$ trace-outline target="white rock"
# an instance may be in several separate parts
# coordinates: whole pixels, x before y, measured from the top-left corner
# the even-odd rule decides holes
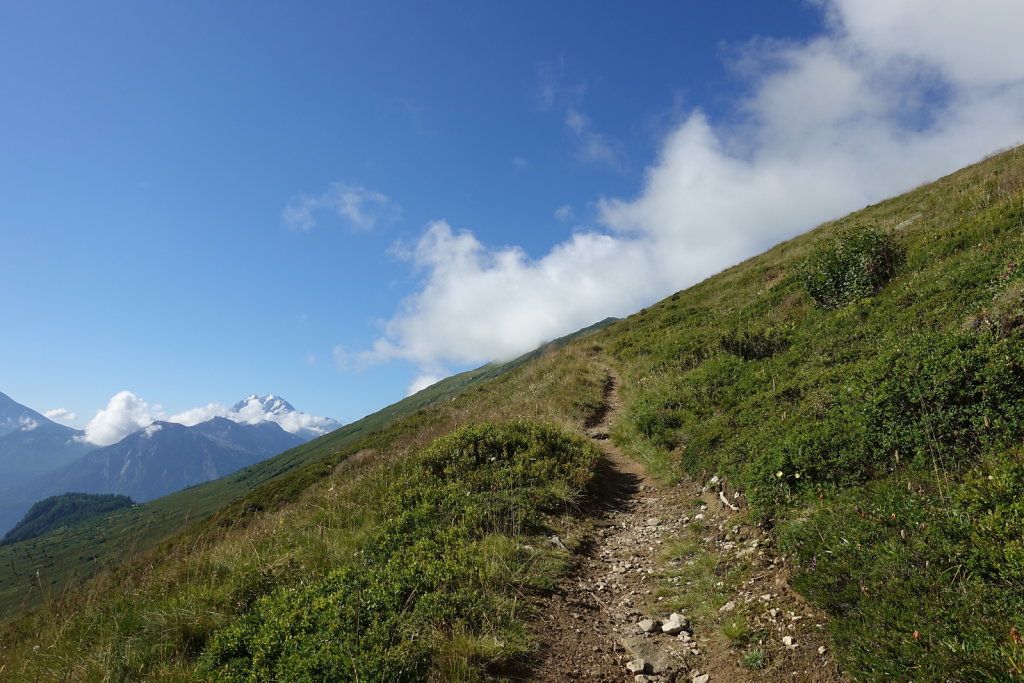
[[[627,663],[626,667],[629,672],[635,674],[642,674],[647,667],[647,663],[646,660],[638,658]]]
[[[662,626],[662,631],[667,634],[672,635],[676,635],[688,628],[688,621],[685,616],[678,613],[672,613],[666,622]]]
[[[724,613],[725,612],[729,612],[733,611],[736,607],[736,601],[731,600],[721,607],[719,611]]]
[[[704,519],[705,519],[705,515],[702,513],[698,513],[694,515],[693,520],[696,521],[700,521]]]
[[[662,521],[659,517],[653,517],[646,520],[647,526],[655,527],[661,525]]]
[[[710,674],[704,673],[706,674],[695,675],[692,679],[692,683],[707,683],[710,679]]]
[[[640,630],[646,633],[652,633],[658,628],[659,624],[656,620],[650,619],[642,619],[638,624]]]
[[[791,636],[787,635],[782,638],[783,643],[786,648],[791,650],[796,648],[797,646],[795,639]]]

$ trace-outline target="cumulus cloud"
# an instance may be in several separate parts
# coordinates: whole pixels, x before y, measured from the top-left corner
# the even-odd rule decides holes
[[[289,228],[305,231],[312,229],[317,223],[317,215],[325,212],[334,214],[343,219],[352,227],[359,230],[371,230],[381,221],[393,219],[400,213],[399,207],[383,193],[367,189],[361,185],[336,182],[330,185],[327,190],[317,197],[301,196],[291,199],[282,212],[282,219]]]
[[[155,421],[164,418],[161,406],[151,406],[145,401],[129,391],[121,391],[113,396],[108,402],[107,407],[98,411],[85,427],[84,440],[98,446],[106,446],[117,442],[130,433],[149,426]]]
[[[43,415],[49,419],[59,422],[72,422],[77,419],[77,415],[73,412],[69,411],[64,408],[58,408],[44,412]]]
[[[560,221],[565,222],[571,220],[574,216],[574,211],[572,206],[567,204],[562,206],[555,210],[554,217]]]
[[[516,247],[489,248],[469,232],[440,221],[429,224],[408,258],[423,273],[420,287],[385,325],[384,334],[365,353],[345,355],[370,362],[402,357],[433,374],[440,365],[478,363],[519,354],[545,341],[611,315],[625,314],[828,220],[915,186],[1024,139],[1024,57],[1015,34],[1024,21],[1024,5],[1014,0],[984,0],[966,5],[956,0],[822,0],[826,33],[800,44],[762,40],[739,49],[734,64],[749,86],[729,124],[715,123],[697,108],[689,112],[664,139],[658,159],[646,170],[643,186],[634,198],[603,198],[598,204],[601,227],[576,232],[535,260]],[[585,134],[590,124],[571,100],[566,109],[566,127],[575,134]],[[546,106],[557,106],[560,93],[552,78],[542,89]]]
[[[407,388],[406,396],[412,396],[420,391],[429,387],[445,378],[445,374],[421,373],[416,376]]]
[[[32,431],[38,427],[39,423],[35,420],[30,417],[26,416],[21,416],[18,421],[20,426],[19,429],[24,432]]]

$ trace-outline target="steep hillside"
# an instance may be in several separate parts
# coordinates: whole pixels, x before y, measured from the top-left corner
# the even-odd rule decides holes
[[[614,321],[609,318],[506,363],[490,364],[449,377],[416,394],[321,437],[222,478],[193,486],[174,494],[21,543],[0,547],[0,621],[6,621],[92,576],[109,561],[120,565],[126,556],[138,555],[183,529],[189,523],[214,514],[266,482],[277,479],[272,487],[248,498],[248,509],[276,508],[294,501],[305,487],[329,471],[325,460],[340,457],[357,443],[376,434],[396,420],[451,401],[483,383],[505,375],[529,361],[606,327]],[[16,504],[10,526],[17,522],[34,501],[50,494],[43,490],[34,498]]]
[[[1024,151],[1016,149],[791,240],[587,337],[525,361],[509,373],[446,394],[443,385],[248,471],[251,493],[232,477],[196,490],[240,491],[236,500],[164,544],[122,560],[76,591],[46,590],[45,571],[35,577],[9,554],[21,591],[36,578],[46,607],[7,626],[2,642],[5,670],[26,679],[372,680],[607,679],[632,671],[727,680],[837,679],[832,660],[856,680],[1003,680],[1024,677],[1022,568],[1024,476],[1024,200]],[[661,484],[599,466],[595,449],[579,436],[601,440],[610,435],[619,451],[645,465]],[[672,612],[672,637],[637,615],[665,618]],[[42,544],[9,546],[34,557],[49,553]],[[671,643],[671,667],[653,661]]]
[[[618,423],[615,438],[632,454],[666,477],[725,477],[727,491],[741,491],[753,517],[772,527],[794,564],[793,585],[830,614],[835,653],[852,676],[866,680],[983,680],[1021,674],[1021,549],[1024,538],[1020,502],[1024,489],[1024,267],[1024,153],[1018,148],[783,244],[640,313],[609,330],[602,340],[621,372],[628,419]],[[905,254],[889,281],[864,286],[853,276],[874,266],[863,235]],[[818,286],[827,282],[833,293],[845,295],[833,300]]]

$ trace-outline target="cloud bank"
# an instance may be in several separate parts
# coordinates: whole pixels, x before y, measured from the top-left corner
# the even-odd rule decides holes
[[[657,161],[647,169],[642,189],[633,199],[611,198],[598,201],[598,227],[580,230],[539,258],[531,259],[518,247],[489,248],[468,231],[440,221],[429,224],[407,259],[423,274],[418,290],[402,304],[371,349],[357,356],[365,363],[400,358],[418,364],[425,379],[446,364],[464,365],[511,357],[610,315],[625,315],[814,226],[942,175],[1024,139],[1024,50],[1019,50],[1019,27],[1024,25],[1024,4],[1016,0],[981,0],[969,4],[954,0],[822,0],[826,33],[801,44],[759,39],[737,51],[733,66],[749,85],[732,122],[717,123],[695,108],[665,138]],[[566,120],[571,132],[589,131],[586,119]],[[556,100],[553,85],[546,102]]]

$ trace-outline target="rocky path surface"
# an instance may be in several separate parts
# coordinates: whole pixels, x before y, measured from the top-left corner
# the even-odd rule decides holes
[[[657,484],[638,462],[624,456],[608,438],[608,428],[619,407],[616,376],[609,374],[605,407],[589,430],[606,455],[597,518],[577,553],[576,570],[546,602],[535,625],[542,641],[539,660],[524,679],[546,683],[569,680],[714,683],[720,681],[842,681],[826,644],[824,616],[813,610],[788,587],[786,564],[774,556],[767,539],[744,519],[742,496],[729,493],[717,478],[705,486],[691,482],[670,486]]]

